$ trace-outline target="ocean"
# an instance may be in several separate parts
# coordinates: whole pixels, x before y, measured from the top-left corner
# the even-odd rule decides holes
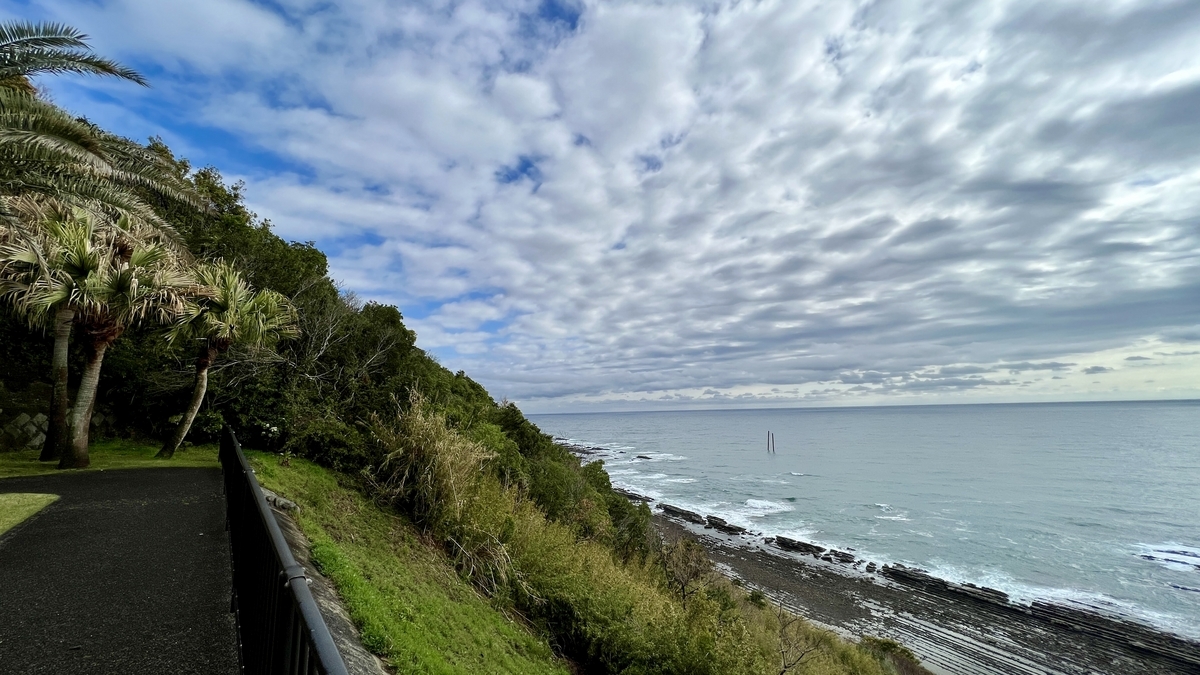
[[[916,566],[948,580],[997,588],[1021,603],[1038,599],[1081,603],[1200,640],[1200,401],[970,405],[529,415],[544,431],[571,443],[598,448],[615,485],[706,515],[715,515],[768,537],[778,534],[844,550],[871,561]],[[775,453],[767,452],[767,432],[775,434]]]

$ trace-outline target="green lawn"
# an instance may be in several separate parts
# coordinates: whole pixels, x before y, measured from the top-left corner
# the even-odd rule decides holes
[[[58,499],[59,495],[47,494],[19,493],[0,493],[0,536]]]
[[[458,576],[448,558],[433,544],[423,539],[407,520],[378,508],[355,491],[340,485],[337,476],[309,462],[293,458],[288,466],[281,466],[278,455],[248,452],[260,483],[299,504],[299,524],[312,543],[312,559],[337,587],[368,648],[387,660],[401,674],[474,674],[567,675],[566,663],[554,656],[546,640],[503,614]]]
[[[187,467],[218,467],[218,446],[208,445],[180,448],[172,459],[166,460],[153,458],[161,446],[155,443],[122,439],[112,439],[95,442],[89,449],[91,464],[85,471],[132,468]],[[57,462],[38,462],[38,450],[15,452],[0,452],[0,478],[57,473]]]

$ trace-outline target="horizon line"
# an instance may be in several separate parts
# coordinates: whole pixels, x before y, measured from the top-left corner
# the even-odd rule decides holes
[[[781,410],[845,410],[887,408],[991,406],[1054,405],[1095,405],[1125,403],[1147,404],[1158,403],[1200,403],[1200,398],[1180,398],[1176,399],[1127,399],[1072,401],[1032,401],[1010,402],[909,403],[864,405],[772,406],[719,407],[683,408],[643,410],[603,410],[524,413],[528,415],[569,415],[592,414],[630,414],[668,412],[719,412]]]

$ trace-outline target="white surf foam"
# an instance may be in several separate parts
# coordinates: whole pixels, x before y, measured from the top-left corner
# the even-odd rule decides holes
[[[960,584],[969,583],[996,589],[1008,594],[1012,602],[1027,605],[1035,601],[1050,602],[1122,617],[1163,630],[1194,639],[1200,638],[1200,626],[1182,616],[1150,610],[1129,601],[1117,599],[1102,593],[1072,588],[1049,587],[1020,582],[1002,570],[991,568],[968,569],[939,561],[934,561],[925,566],[933,576]]]
[[[1139,543],[1134,546],[1138,556],[1143,559],[1163,566],[1176,571],[1200,571],[1200,548],[1172,542],[1158,544],[1149,544]]]
[[[794,507],[777,502],[767,500],[755,499],[747,499],[744,504],[747,509],[753,514],[753,517],[760,517],[778,513],[794,512]]]

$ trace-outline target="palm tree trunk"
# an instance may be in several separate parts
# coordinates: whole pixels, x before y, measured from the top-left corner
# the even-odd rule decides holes
[[[196,363],[196,375],[194,389],[191,403],[179,423],[175,431],[156,456],[160,458],[170,458],[182,443],[188,432],[202,404],[207,389],[207,375],[210,368],[217,355],[217,349],[210,346],[201,347]]]
[[[101,367],[106,350],[114,339],[102,339],[92,342],[77,394],[72,418],[71,441],[70,450],[62,455],[58,469],[74,468],[85,468],[91,463],[88,453],[90,424],[98,386]]]
[[[58,459],[66,453],[70,446],[70,436],[67,415],[69,404],[68,381],[68,363],[70,338],[75,311],[66,307],[58,309],[55,315],[52,366],[53,393],[50,403],[50,413],[46,439],[41,450],[40,461],[50,461]]]

